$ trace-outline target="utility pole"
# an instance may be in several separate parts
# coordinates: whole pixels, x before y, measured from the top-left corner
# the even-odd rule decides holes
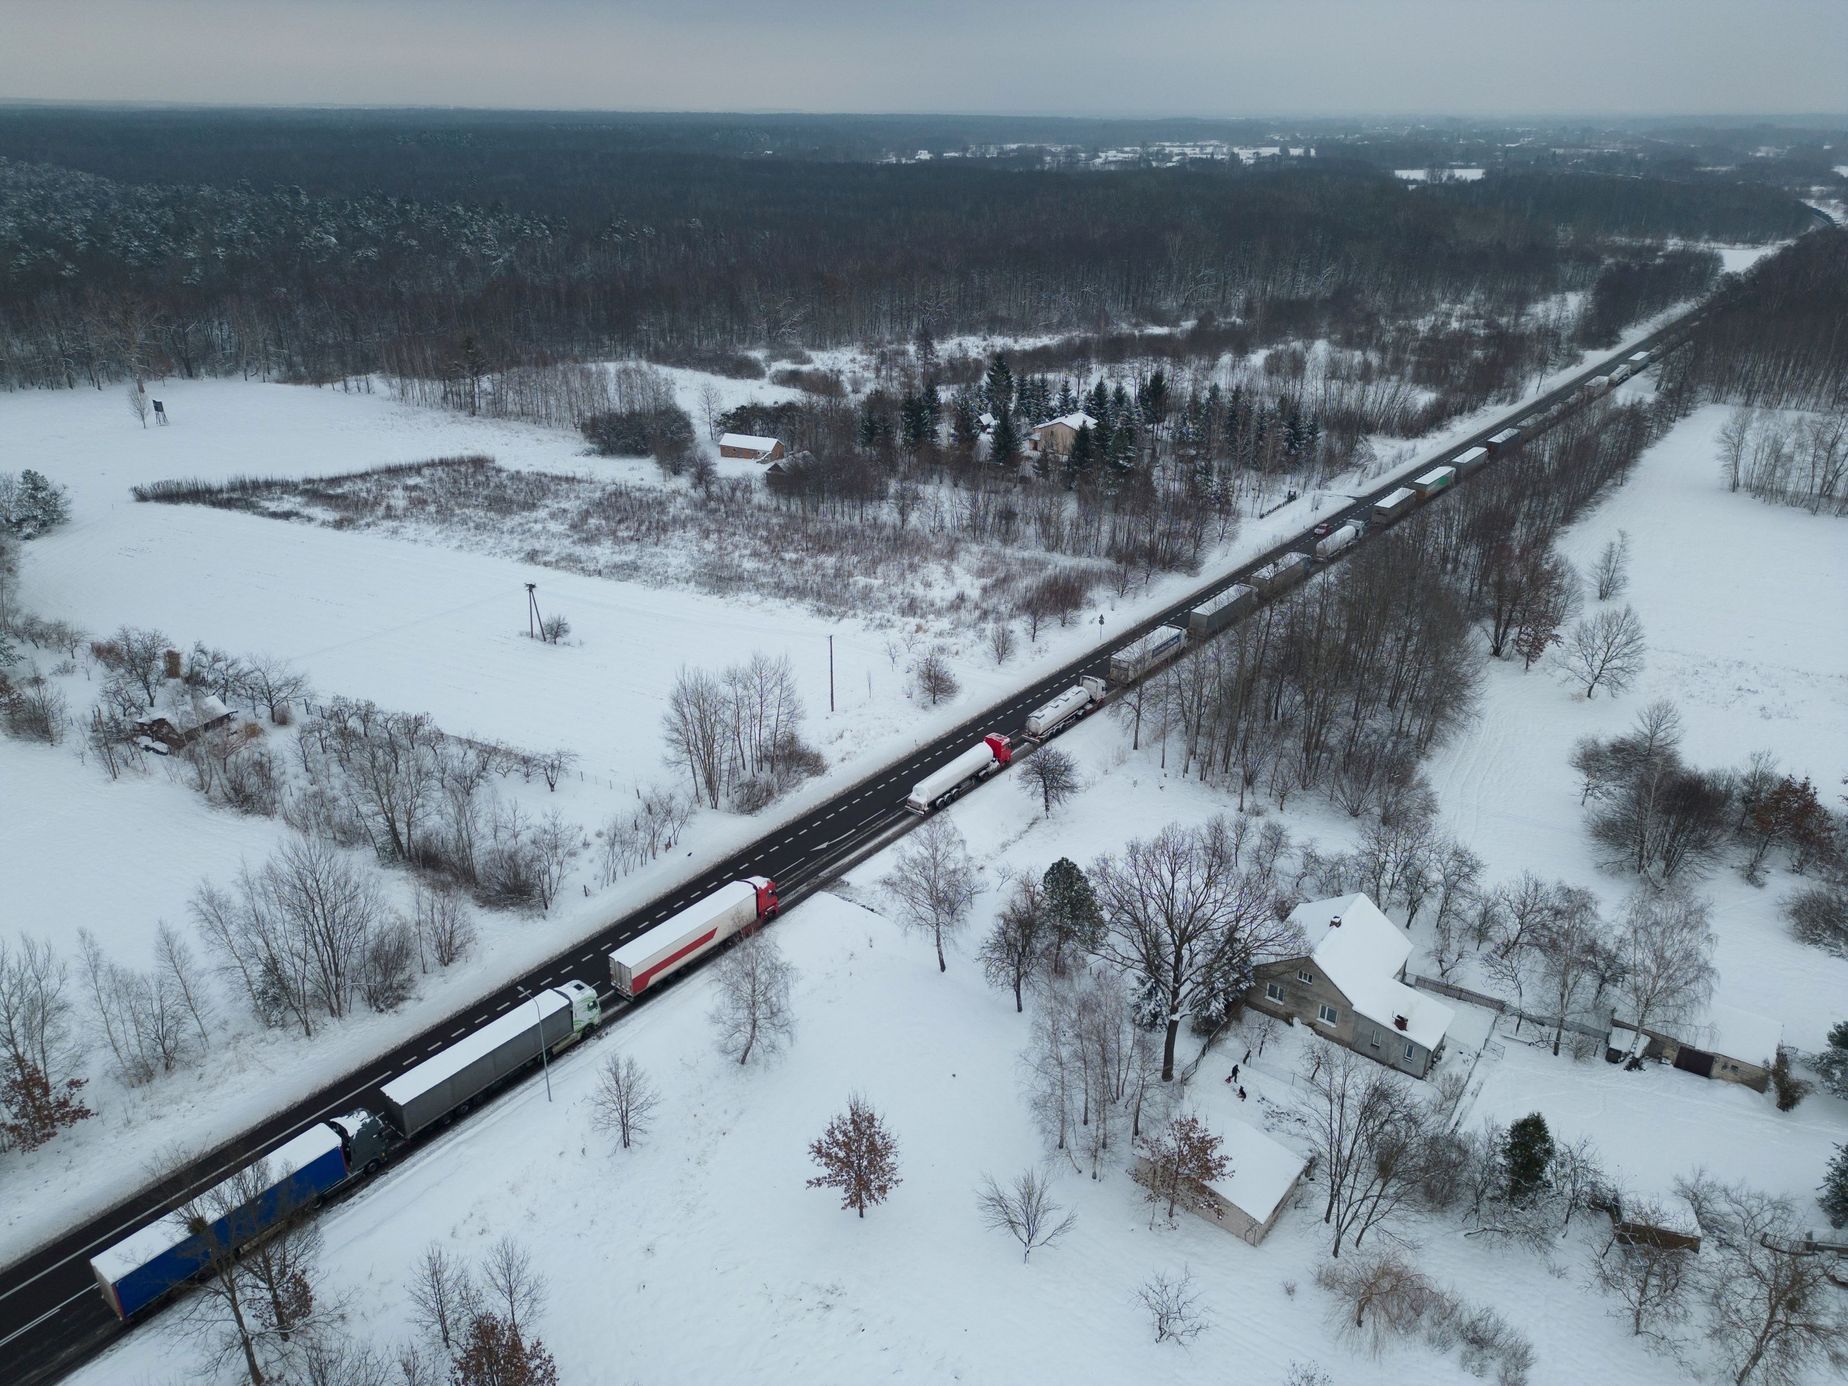
[[[836,710],[835,693],[834,637],[831,633],[828,637],[829,657],[830,709],[831,714]]]
[[[539,993],[534,993],[533,998],[540,1028],[539,1034],[541,1045],[542,1068],[548,1103],[552,1102],[552,1091],[549,1078],[549,1047],[546,1043],[543,1031],[544,1013],[541,1006]]]
[[[524,584],[529,598],[528,610],[529,624],[529,638],[536,638],[535,626],[539,619],[536,601],[536,582],[528,582]]]

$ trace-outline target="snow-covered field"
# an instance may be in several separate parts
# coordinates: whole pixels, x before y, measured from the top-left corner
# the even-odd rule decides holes
[[[986,864],[986,891],[943,976],[925,941],[900,933],[883,913],[888,851],[774,926],[797,968],[797,1037],[784,1057],[742,1070],[713,1049],[710,976],[691,979],[553,1068],[553,1102],[532,1082],[368,1186],[324,1219],[330,1287],[349,1296],[352,1331],[384,1345],[409,1337],[403,1279],[431,1240],[473,1257],[509,1231],[533,1249],[551,1284],[539,1330],[568,1380],[1163,1380],[1281,1382],[1293,1361],[1316,1361],[1339,1386],[1473,1381],[1453,1357],[1401,1344],[1376,1361],[1335,1340],[1313,1272],[1327,1255],[1312,1191],[1256,1249],[1193,1217],[1153,1230],[1122,1151],[1096,1183],[1065,1169],[1056,1194],[1078,1217],[1072,1236],[1023,1265],[1013,1241],[981,1228],[973,1192],[984,1171],[1004,1178],[1044,1156],[1023,1100],[1020,1056],[1028,1030],[1006,993],[983,986],[972,952],[995,911],[1003,869],[1038,872],[1059,855],[1082,861],[1165,824],[1226,810],[1223,798],[1127,751],[1121,727],[1098,717],[1061,739],[1086,774],[1086,789],[1047,821],[1007,777],[947,811]],[[1761,746],[1822,785],[1848,772],[1848,664],[1832,594],[1848,591],[1848,553],[1837,523],[1725,493],[1711,457],[1721,410],[1703,410],[1679,425],[1563,543],[1582,566],[1621,528],[1632,537],[1631,600],[1651,639],[1648,673],[1632,692],[1587,702],[1544,667],[1489,669],[1479,719],[1428,766],[1446,824],[1487,860],[1490,881],[1528,869],[1620,899],[1625,884],[1594,866],[1566,756],[1574,737],[1621,729],[1651,697],[1674,696],[1688,724],[1684,752],[1697,765],[1735,764]],[[1831,1144],[1848,1138],[1848,1105],[1819,1094],[1785,1115],[1765,1095],[1663,1069],[1631,1074],[1528,1047],[1501,1028],[1477,1068],[1471,1120],[1542,1111],[1560,1136],[1590,1135],[1621,1184],[1654,1191],[1701,1166],[1807,1204]],[[1535,1341],[1534,1382],[1685,1383],[1689,1369],[1632,1339],[1585,1284],[1595,1219],[1544,1255],[1490,1245],[1441,1220],[1406,1227],[1420,1264],[1440,1280],[1505,1314]],[[1723,998],[1782,1019],[1788,1041],[1813,1047],[1848,997],[1848,965],[1790,941],[1775,909],[1788,873],[1755,890],[1723,866],[1701,888],[1713,897]],[[854,1090],[873,1100],[898,1138],[903,1181],[888,1204],[857,1221],[828,1192],[805,1189],[807,1145]],[[614,1051],[636,1056],[665,1091],[660,1122],[638,1151],[613,1152],[584,1126],[592,1072]],[[192,1381],[198,1351],[167,1315],[78,1375],[86,1383]],[[1187,1266],[1196,1276],[1209,1327],[1188,1349],[1154,1343],[1133,1293],[1149,1275]],[[1288,1121],[1298,1032],[1289,1031],[1244,1069],[1249,1117],[1302,1148]],[[1294,835],[1334,847],[1355,825],[1317,800],[1296,799],[1286,818]],[[1202,1068],[1211,1091],[1192,1100],[1211,1124],[1229,1110],[1218,1072],[1235,1054]]]

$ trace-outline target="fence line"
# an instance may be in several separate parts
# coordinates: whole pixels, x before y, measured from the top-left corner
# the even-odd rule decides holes
[[[1499,1015],[1506,1015],[1543,1028],[1561,1026],[1560,1017],[1539,1015],[1526,1011],[1504,1000],[1438,979],[1407,973],[1404,978],[1410,985],[1493,1010]],[[1601,1039],[1606,1038],[1610,1032],[1612,1020],[1608,1019],[1601,1025],[1566,1018],[1562,1023],[1565,1030]]]

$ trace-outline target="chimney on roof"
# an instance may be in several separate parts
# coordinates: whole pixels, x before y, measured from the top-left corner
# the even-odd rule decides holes
[[[164,652],[165,674],[166,679],[180,679],[182,675],[181,656],[180,652],[176,649],[169,648]]]
[[[1342,923],[1342,916],[1337,914],[1331,917],[1329,924],[1329,928],[1339,928]]]
[[[1409,1025],[1408,1017],[1401,1015],[1394,1015],[1394,1024],[1397,1030],[1403,1031],[1407,1030]]]

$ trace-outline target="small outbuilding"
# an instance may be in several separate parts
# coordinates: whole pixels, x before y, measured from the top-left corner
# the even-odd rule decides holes
[[[1260,1244],[1274,1227],[1286,1202],[1303,1179],[1308,1161],[1251,1123],[1230,1119],[1219,1122],[1220,1153],[1228,1159],[1232,1170],[1225,1178],[1195,1185],[1181,1201],[1192,1213],[1219,1225],[1253,1246]],[[1139,1182],[1147,1183],[1153,1174],[1147,1158],[1139,1156],[1136,1172]]]
[[[734,458],[767,463],[781,460],[786,457],[786,448],[780,439],[734,433],[725,433],[719,439],[719,455],[723,458]]]
[[[1767,1090],[1783,1034],[1780,1021],[1721,1003],[1712,1003],[1700,1023],[1678,1028],[1675,1034],[1614,1019],[1606,1053],[1607,1060],[1616,1064],[1634,1056],[1662,1061],[1697,1076],[1737,1083],[1762,1093]]]
[[[1042,423],[1030,430],[1027,439],[1027,452],[1055,459],[1069,456],[1080,428],[1088,427],[1095,433],[1097,429],[1096,421],[1084,412],[1077,412]]]
[[[174,698],[168,712],[152,712],[130,723],[131,736],[138,742],[154,742],[169,750],[181,749],[209,733],[229,724],[233,716],[218,696],[205,694],[192,698]]]

